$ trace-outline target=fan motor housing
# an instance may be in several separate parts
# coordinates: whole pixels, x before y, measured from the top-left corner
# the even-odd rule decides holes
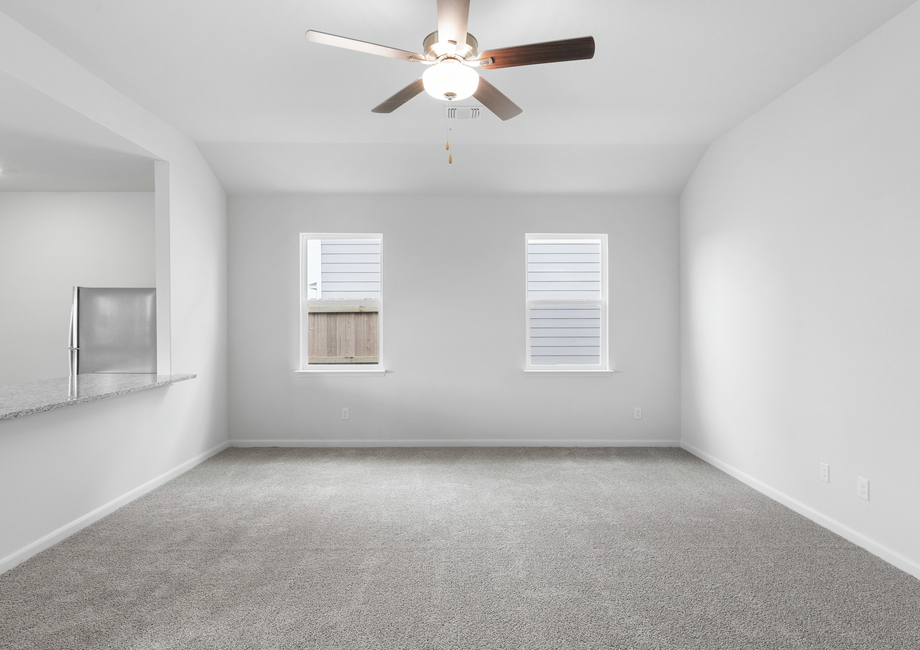
[[[443,46],[439,47],[438,35],[438,31],[434,31],[427,36],[423,42],[424,53],[429,60],[434,60],[446,54],[450,54]],[[466,59],[475,58],[478,54],[478,41],[473,35],[468,32],[465,45],[456,47],[455,54],[462,59]]]

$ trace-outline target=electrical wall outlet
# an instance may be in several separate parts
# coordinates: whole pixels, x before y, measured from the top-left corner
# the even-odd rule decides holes
[[[349,418],[349,408],[344,406],[341,410],[341,419],[344,420],[348,420]]]
[[[859,497],[868,501],[869,499],[869,480],[861,477],[857,477],[857,494]]]
[[[829,482],[829,466],[825,463],[820,463],[820,472],[821,480],[825,482]]]
[[[641,407],[634,407],[634,419],[642,419],[642,411]]]

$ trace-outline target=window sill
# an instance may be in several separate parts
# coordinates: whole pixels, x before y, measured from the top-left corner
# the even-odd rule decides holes
[[[614,370],[529,370],[524,370],[525,377],[607,377],[619,372]]]
[[[302,377],[315,377],[346,376],[384,376],[387,370],[380,368],[370,368],[366,369],[348,368],[327,368],[320,369],[300,369],[295,371],[295,374]]]

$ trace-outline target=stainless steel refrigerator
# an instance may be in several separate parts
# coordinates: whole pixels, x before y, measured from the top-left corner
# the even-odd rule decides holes
[[[71,375],[94,373],[132,373],[155,374],[157,370],[156,293],[155,288],[104,288],[74,287],[73,302],[70,329],[70,353]]]

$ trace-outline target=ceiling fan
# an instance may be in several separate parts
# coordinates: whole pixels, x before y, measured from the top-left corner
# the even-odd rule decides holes
[[[458,100],[473,96],[502,120],[507,120],[521,113],[522,109],[472,69],[477,67],[491,69],[576,60],[591,59],[595,51],[595,42],[592,36],[504,48],[478,53],[478,40],[467,29],[469,10],[469,0],[437,0],[437,31],[430,33],[423,41],[424,55],[312,30],[306,31],[306,40],[313,42],[421,64],[430,66],[421,77],[371,110],[376,113],[391,113],[424,90],[438,99]]]

